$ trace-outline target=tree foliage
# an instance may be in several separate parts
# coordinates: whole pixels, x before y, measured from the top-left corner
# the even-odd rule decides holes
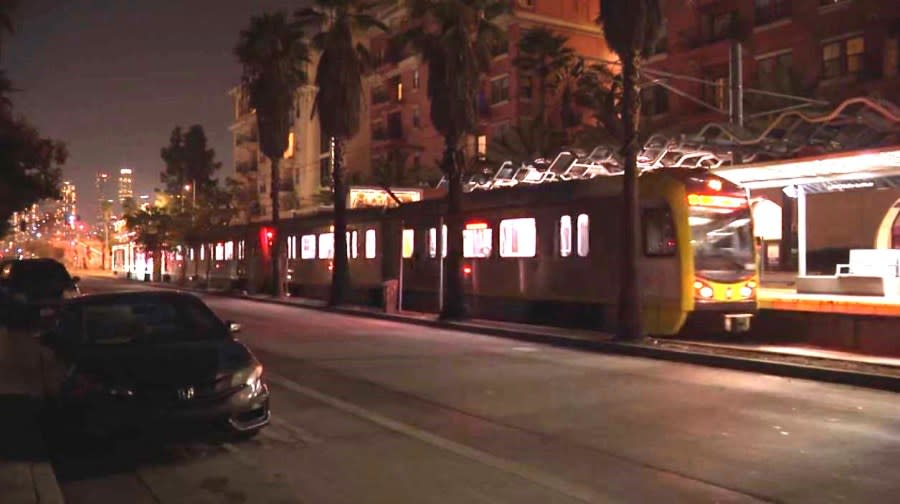
[[[535,77],[537,95],[536,106],[537,112],[536,119],[542,123],[547,123],[546,110],[547,97],[556,93],[566,77],[569,70],[576,61],[576,55],[574,50],[567,46],[568,38],[562,34],[557,34],[545,27],[538,27],[527,30],[518,41],[518,56],[513,60],[513,64],[518,68],[521,76],[529,75]]]
[[[164,184],[166,192],[175,198],[190,198],[192,191],[201,194],[216,186],[217,180],[213,178],[215,174],[221,167],[221,163],[215,160],[215,151],[209,147],[206,135],[202,125],[193,125],[185,133],[179,125],[174,128],[170,136],[169,145],[161,149],[161,157],[166,166],[160,175],[160,181]],[[189,190],[185,188],[191,186]]]

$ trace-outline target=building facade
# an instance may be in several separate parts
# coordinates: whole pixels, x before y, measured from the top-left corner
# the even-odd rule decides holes
[[[596,22],[599,12],[599,2],[586,0],[512,0],[510,12],[495,21],[506,30],[508,44],[495,55],[488,75],[484,78],[479,96],[480,125],[477,134],[468,139],[466,152],[472,156],[485,156],[491,142],[520,120],[536,116],[536,83],[531,75],[522,74],[513,63],[518,54],[518,43],[523,34],[531,28],[544,27],[568,38],[567,46],[587,62],[614,59]],[[377,62],[376,70],[368,79],[370,88],[369,119],[371,126],[371,157],[376,162],[399,154],[408,167],[436,168],[444,148],[443,139],[430,123],[430,104],[426,91],[428,75],[427,65],[413,52],[391,46],[389,34],[374,34],[370,41],[370,48]],[[400,4],[385,9],[381,16],[393,33],[405,29],[406,15]],[[546,101],[548,123],[560,126],[560,96],[551,94]]]
[[[95,179],[95,198],[97,202],[97,208],[96,223],[99,225],[105,221],[104,212],[104,207],[114,201],[113,183],[109,173],[103,172],[98,172]]]
[[[133,171],[129,168],[122,168],[119,172],[117,198],[120,206],[124,206],[126,201],[134,197],[133,188]]]

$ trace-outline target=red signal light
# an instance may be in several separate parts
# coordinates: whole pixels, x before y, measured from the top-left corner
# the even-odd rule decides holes
[[[469,265],[465,265],[463,268],[463,273],[466,275],[470,275],[472,272],[472,267]]]

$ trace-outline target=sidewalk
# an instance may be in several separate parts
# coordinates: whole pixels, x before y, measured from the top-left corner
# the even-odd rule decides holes
[[[0,326],[0,421],[0,499],[4,504],[49,503],[63,503],[63,498],[50,463],[39,424],[40,397],[36,395],[35,386],[26,378],[30,373],[27,356],[23,357],[22,341],[16,339],[28,336],[9,333],[4,327]]]
[[[473,332],[529,342],[614,354],[636,356],[814,380],[900,392],[900,359],[886,358],[873,358],[845,352],[837,352],[807,347],[792,347],[765,345],[718,344],[713,342],[702,342],[662,339],[649,339],[640,343],[616,342],[611,334],[595,331],[533,325],[487,320],[442,321],[435,314],[404,311],[399,313],[387,313],[374,307],[356,306],[328,307],[324,301],[302,298],[275,299],[266,295],[249,295],[223,291],[183,287],[169,283],[151,283],[152,286],[303,308],[315,309],[355,316],[362,316],[445,329]]]

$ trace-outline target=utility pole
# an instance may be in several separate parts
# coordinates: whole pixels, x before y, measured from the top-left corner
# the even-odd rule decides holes
[[[734,40],[731,45],[729,64],[730,91],[729,116],[731,124],[742,128],[744,124],[743,98],[744,92],[743,83],[742,46],[741,42]],[[739,151],[739,145],[735,144],[733,154],[732,164],[742,164],[741,155]]]

